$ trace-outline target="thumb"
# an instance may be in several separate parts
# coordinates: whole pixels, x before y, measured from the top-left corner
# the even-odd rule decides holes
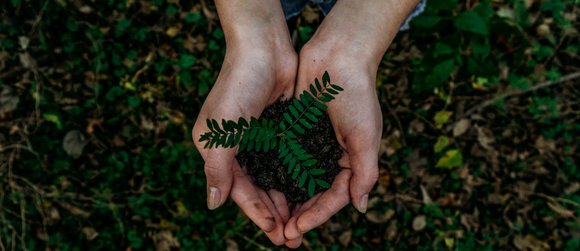
[[[232,170],[235,153],[235,149],[226,148],[228,149],[220,148],[213,149],[207,152],[205,160],[204,170],[207,180],[207,200],[208,208],[211,210],[215,209],[223,204],[229,195],[232,183]]]
[[[362,213],[366,213],[369,193],[377,181],[379,176],[378,165],[378,152],[379,144],[373,144],[368,142],[376,142],[375,137],[365,137],[361,135],[363,137],[357,137],[357,135],[353,135],[356,142],[347,142],[347,150],[349,153],[350,167],[351,165],[353,175],[350,181],[350,192],[353,205]]]

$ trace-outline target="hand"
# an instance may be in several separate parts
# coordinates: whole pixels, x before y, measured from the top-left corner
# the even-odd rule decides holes
[[[204,170],[207,178],[208,208],[213,210],[223,204],[229,194],[250,219],[264,231],[274,244],[281,245],[286,242],[283,232],[284,227],[290,216],[286,200],[283,194],[274,190],[267,193],[255,185],[240,166],[235,157],[238,147],[225,149],[221,148],[203,149],[206,142],[199,142],[200,136],[204,133],[210,131],[205,123],[207,118],[221,121],[221,119],[237,121],[240,116],[249,120],[251,116],[258,117],[266,106],[277,101],[281,98],[289,99],[293,94],[297,65],[297,56],[291,46],[282,50],[278,49],[268,49],[268,45],[264,44],[256,47],[228,45],[223,67],[215,84],[208,96],[199,114],[192,133],[195,144],[205,161]]]
[[[335,99],[327,103],[329,116],[331,120],[339,143],[345,150],[343,157],[339,160],[339,164],[343,169],[334,181],[331,189],[315,196],[305,203],[301,205],[287,224],[285,230],[285,237],[290,240],[285,244],[292,248],[297,248],[300,244],[302,234],[322,224],[352,200],[353,205],[361,212],[366,212],[369,193],[378,178],[378,152],[382,129],[382,116],[375,88],[376,68],[361,59],[358,53],[352,54],[353,49],[346,47],[342,50],[328,44],[328,40],[313,40],[303,47],[300,57],[297,84],[295,93],[296,97],[310,86],[315,78],[321,79],[324,71],[328,71],[332,83],[341,86],[344,90]]]

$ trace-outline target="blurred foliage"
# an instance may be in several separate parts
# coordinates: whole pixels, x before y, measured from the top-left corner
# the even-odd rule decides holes
[[[263,233],[230,201],[215,211],[206,210],[204,164],[191,139],[191,130],[205,97],[217,77],[225,52],[225,41],[214,6],[206,1],[149,0],[97,1],[67,0],[43,1],[15,0],[1,2],[0,50],[0,250],[252,250],[275,249]],[[487,0],[483,1],[429,0],[425,12],[411,22],[411,30],[399,33],[385,55],[377,75],[377,90],[386,122],[380,151],[380,180],[370,196],[370,210],[363,216],[349,205],[328,222],[305,235],[301,250],[494,250],[505,249],[532,250],[580,250],[580,171],[577,166],[580,137],[578,79],[533,89],[539,83],[553,82],[579,71],[578,0]],[[297,35],[302,44],[312,36],[323,16],[310,6],[297,23]],[[471,113],[467,111],[504,94],[511,94]]]

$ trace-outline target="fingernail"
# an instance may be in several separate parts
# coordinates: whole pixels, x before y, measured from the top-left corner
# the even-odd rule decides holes
[[[208,203],[208,207],[211,211],[212,210],[216,209],[219,205],[221,196],[220,197],[220,192],[218,188],[213,187],[209,187]]]
[[[297,229],[297,230],[300,234],[304,234],[308,231],[305,232],[301,232],[303,231]]]
[[[359,202],[359,206],[358,210],[362,213],[366,213],[368,204],[368,194],[366,194],[362,196]]]

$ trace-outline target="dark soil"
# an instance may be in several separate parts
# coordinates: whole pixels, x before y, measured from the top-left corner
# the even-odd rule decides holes
[[[293,180],[292,175],[287,173],[288,166],[282,164],[283,160],[278,158],[278,148],[266,152],[246,151],[241,152],[236,157],[240,164],[247,166],[248,174],[254,176],[256,184],[265,190],[275,189],[284,193],[288,203],[300,203],[309,200],[306,183],[302,188],[298,187],[300,176]],[[315,176],[317,179],[321,179],[331,184],[340,170],[338,160],[341,156],[341,149],[336,137],[330,119],[325,112],[322,116],[317,116],[320,122],[312,123],[313,128],[309,129],[305,128],[305,134],[296,133],[298,137],[297,141],[302,145],[304,150],[318,161],[315,165],[308,167],[308,170],[315,169],[323,169],[327,171],[323,174]],[[272,120],[277,124],[284,119],[282,113],[289,112],[290,101],[281,101],[273,104],[265,109],[261,115],[260,119],[264,118]],[[315,194],[327,189],[317,185],[316,187]]]

